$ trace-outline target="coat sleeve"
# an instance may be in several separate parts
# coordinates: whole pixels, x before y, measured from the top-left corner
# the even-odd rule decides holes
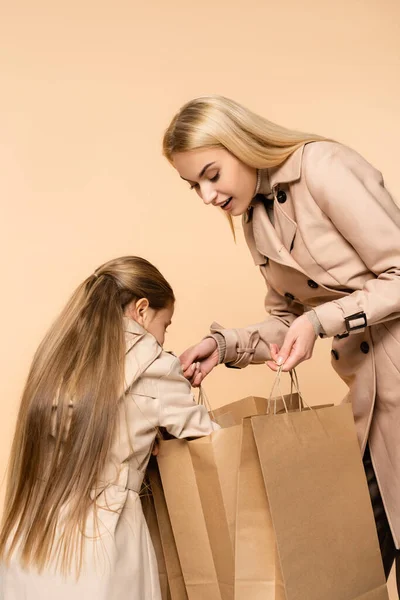
[[[316,203],[346,241],[352,246],[371,273],[371,279],[367,281],[362,290],[357,290],[343,298],[325,303],[314,309],[327,336],[332,336],[344,333],[346,329],[345,319],[364,312],[368,326],[400,317],[400,211],[385,188],[381,173],[356,153],[335,143],[335,148],[314,162],[310,154],[304,168],[308,188]],[[355,325],[360,325],[354,332],[360,332],[364,321],[363,317],[350,320],[350,328]]]
[[[303,313],[304,308],[301,304],[289,300],[277,292],[273,287],[268,284],[268,289],[265,299],[265,308],[269,315],[264,321],[243,328],[231,329],[226,329],[214,322],[211,327],[211,333],[215,334],[215,339],[219,344],[219,336],[223,336],[224,352],[222,361],[231,367],[242,368],[250,364],[259,364],[271,359],[269,344],[274,343],[281,347],[288,329],[294,320]]]
[[[159,412],[159,425],[166,428],[169,433],[177,438],[199,437],[208,435],[220,427],[211,420],[205,407],[196,403],[192,394],[190,384],[183,374],[180,365],[179,359],[171,355],[171,363],[169,371],[162,377],[158,380],[158,397],[160,405]]]

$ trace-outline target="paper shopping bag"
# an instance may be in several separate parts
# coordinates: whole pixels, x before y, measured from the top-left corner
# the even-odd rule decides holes
[[[166,501],[189,599],[230,600],[234,598],[235,580],[235,548],[237,505],[237,491],[242,430],[240,425],[244,417],[260,413],[265,414],[268,402],[265,398],[248,397],[211,412],[212,417],[225,428],[206,437],[191,441],[179,440],[161,442],[158,460]],[[277,400],[276,411],[288,406],[298,407],[298,394],[290,394]],[[264,489],[260,486],[260,492],[265,495]]]
[[[250,416],[266,414],[271,406],[274,413],[278,414],[287,410],[291,411],[299,408],[299,396],[297,392],[292,393],[269,400],[263,397],[250,396],[231,403],[210,411],[211,417],[223,428],[235,425],[240,425],[243,419]]]
[[[170,593],[166,568],[160,533],[153,498],[150,492],[144,493],[141,497],[142,508],[148,527],[155,552],[157,561],[162,600],[172,600]]]
[[[270,511],[256,445],[250,419],[244,419],[242,427],[241,448],[238,481],[237,501],[235,557],[235,600],[286,600]]]
[[[387,592],[374,519],[355,429],[351,405],[344,405],[285,414],[252,417],[251,421],[268,498],[281,565],[287,600],[388,600]]]
[[[157,459],[169,514],[183,575],[189,600],[234,600],[234,547],[237,480],[241,426],[236,426],[214,432],[209,436],[190,441],[180,440],[161,441]]]
[[[187,600],[187,595],[174,537],[159,474],[156,460],[152,456],[147,471],[147,477],[149,482],[153,507],[153,521],[156,521],[157,531],[153,534],[156,541],[152,537],[156,550],[156,554],[159,561],[160,582],[162,586],[163,600],[165,592],[167,586],[163,583],[165,578],[168,586],[168,598],[171,600]],[[157,551],[156,545],[162,549]]]

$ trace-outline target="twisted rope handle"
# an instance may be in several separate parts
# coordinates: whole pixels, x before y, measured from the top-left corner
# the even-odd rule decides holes
[[[274,380],[268,400],[267,413],[270,414],[271,410],[271,403],[274,402],[274,410],[273,414],[276,414],[276,405],[277,397],[274,398],[273,395],[276,388],[279,393],[279,395],[282,400],[286,413],[289,413],[286,402],[280,386],[282,370],[282,366],[279,366],[276,376]],[[289,372],[291,380],[291,399],[290,401],[292,405],[293,389],[297,392],[299,399],[299,408],[300,412],[305,408],[312,409],[305,401],[300,391],[299,385],[298,378],[296,371],[294,369]]]

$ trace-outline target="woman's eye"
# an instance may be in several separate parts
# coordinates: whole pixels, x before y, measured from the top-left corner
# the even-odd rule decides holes
[[[217,182],[220,176],[220,175],[218,172],[216,175],[211,178],[210,177],[210,181],[214,183],[215,182]]]

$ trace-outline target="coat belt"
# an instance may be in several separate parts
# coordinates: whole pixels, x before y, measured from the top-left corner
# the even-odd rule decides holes
[[[127,479],[126,488],[139,494],[141,489],[144,477],[144,473],[140,471],[133,467],[129,467],[128,475]]]

